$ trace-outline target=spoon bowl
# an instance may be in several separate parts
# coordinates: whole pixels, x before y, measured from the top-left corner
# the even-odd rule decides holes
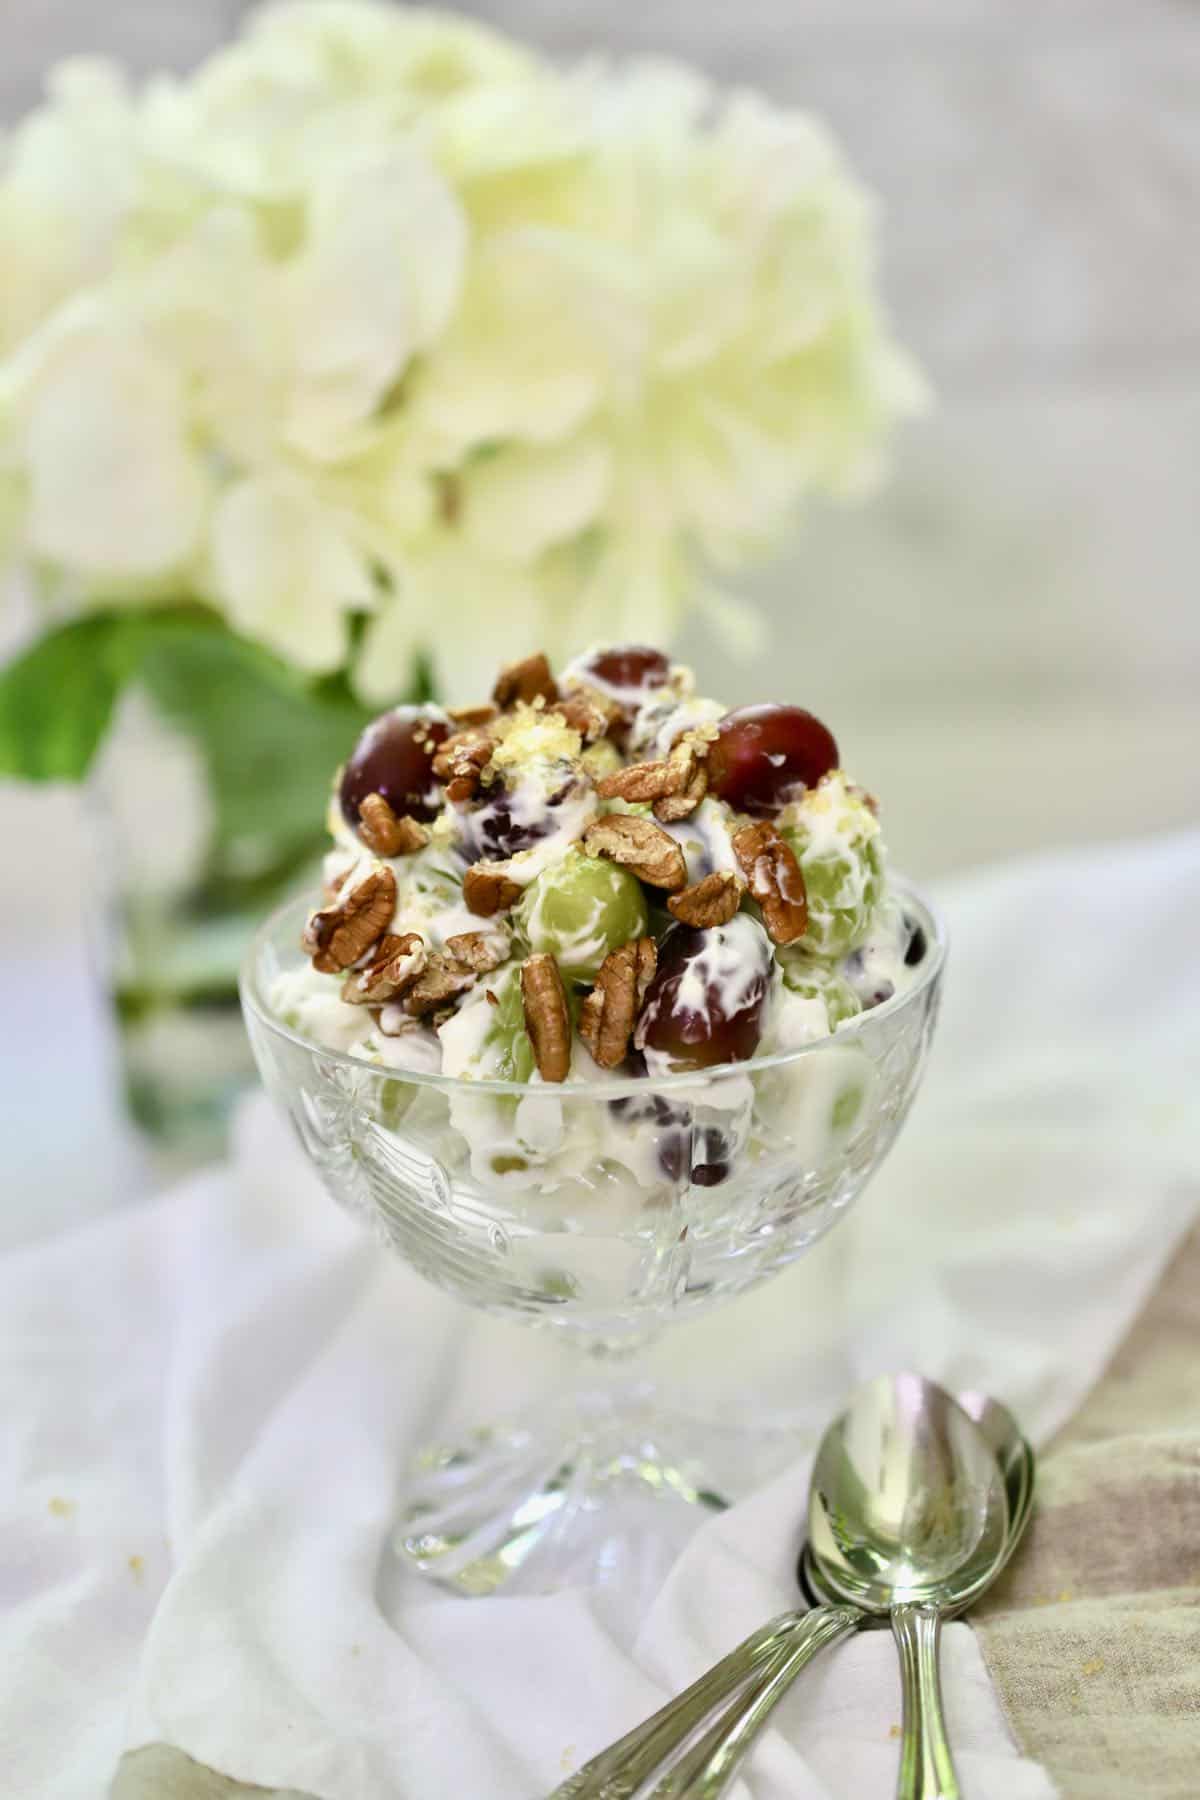
[[[934,1602],[941,1607],[962,1605],[992,1575],[1004,1551],[1009,1528],[1009,1504],[1004,1478],[987,1437],[951,1395],[917,1375],[881,1377],[857,1390],[847,1411],[829,1427],[819,1447],[810,1486],[808,1526],[812,1556],[826,1586],[840,1599],[870,1612],[888,1612],[897,1604]]]
[[[1009,1522],[1007,1543],[999,1567],[1006,1566],[1022,1538],[1032,1509],[1036,1468],[1034,1452],[1008,1409],[990,1396],[968,1390],[956,1396],[959,1405],[985,1437],[999,1465],[1008,1501]],[[811,1545],[806,1542],[797,1563],[797,1580],[810,1607],[838,1604],[838,1596],[827,1584],[813,1554]],[[957,1616],[978,1596],[968,1594],[957,1604],[944,1608],[946,1616]],[[864,1624],[868,1627],[886,1628],[890,1620],[882,1613],[865,1615]]]

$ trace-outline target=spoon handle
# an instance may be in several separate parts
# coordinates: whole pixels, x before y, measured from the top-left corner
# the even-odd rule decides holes
[[[734,1700],[716,1722],[652,1789],[648,1800],[718,1800],[765,1725],[772,1711],[798,1674],[821,1650],[862,1625],[863,1613],[845,1606],[824,1606],[809,1613],[784,1650],[780,1651],[752,1688],[749,1702],[744,1695]]]
[[[890,1619],[900,1658],[903,1698],[901,1761],[896,1800],[960,1800],[960,1792],[944,1724],[938,1661],[941,1614],[936,1607],[905,1603],[892,1606]]]
[[[783,1652],[810,1615],[785,1612],[758,1629],[696,1681],[641,1724],[587,1762],[555,1790],[548,1800],[629,1800],[653,1774],[655,1770],[687,1740],[714,1708],[731,1698],[756,1674]]]

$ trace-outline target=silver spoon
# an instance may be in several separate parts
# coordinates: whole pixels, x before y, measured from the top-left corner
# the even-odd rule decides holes
[[[654,1795],[682,1794],[707,1800],[721,1793],[790,1682],[821,1648],[871,1620],[857,1605],[819,1604],[833,1597],[803,1579],[809,1565],[804,1561],[800,1573],[807,1600],[819,1603],[808,1613],[786,1612],[759,1629],[690,1687],[587,1764],[555,1790],[551,1800],[628,1800],[652,1778],[656,1769],[692,1737],[718,1705],[724,1709],[714,1725],[670,1771]],[[1028,1515],[1033,1485],[1033,1458],[1015,1422],[1004,1408],[982,1396],[963,1395],[962,1404],[984,1432],[1004,1473],[1014,1535],[1004,1554],[1007,1560]]]
[[[692,1800],[717,1800],[797,1673],[818,1649],[803,1647],[797,1660],[777,1644],[772,1659],[750,1685],[671,1769],[652,1791],[651,1800],[677,1796]],[[984,1435],[1000,1469],[1008,1501],[1010,1525],[1000,1567],[1008,1561],[1021,1538],[1032,1509],[1034,1486],[1034,1455],[1012,1415],[1001,1404],[984,1395],[967,1393],[957,1396],[959,1404]],[[798,1561],[797,1580],[812,1609],[824,1618],[839,1599],[824,1583],[807,1543]],[[888,1627],[889,1616],[859,1613],[860,1625]],[[974,1594],[944,1613],[948,1617],[964,1609]]]
[[[809,1495],[809,1545],[824,1590],[870,1613],[888,1613],[900,1658],[904,1704],[898,1800],[959,1800],[960,1793],[943,1719],[938,1664],[941,1618],[973,1601],[1001,1568],[1009,1542],[1009,1503],[1002,1471],[987,1436],[955,1400],[937,1385],[912,1375],[881,1378],[858,1391],[846,1413],[829,1428],[818,1450]]]

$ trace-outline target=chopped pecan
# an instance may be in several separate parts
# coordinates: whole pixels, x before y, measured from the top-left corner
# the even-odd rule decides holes
[[[654,938],[646,936],[637,940],[636,947],[636,991],[635,996],[636,1010],[639,1014],[657,967],[657,952]]]
[[[451,936],[445,940],[445,950],[452,960],[478,975],[492,972],[506,960],[509,947],[507,933],[468,931]]]
[[[580,1035],[598,1066],[607,1069],[617,1068],[625,1058],[636,1018],[656,965],[656,953],[653,938],[645,937],[629,941],[607,955],[599,970],[594,987],[583,1003],[579,1023]]]
[[[547,953],[535,953],[526,959],[521,968],[521,986],[526,1027],[532,1044],[537,1068],[544,1081],[556,1083],[564,1081],[569,1071],[571,1056],[571,1020],[561,977],[554,957]]]
[[[471,799],[478,791],[483,771],[491,759],[495,746],[492,736],[484,727],[476,726],[455,733],[445,739],[434,756],[432,766],[434,777],[446,784],[448,799],[457,802]]]
[[[425,943],[418,933],[409,932],[402,934],[388,933],[379,941],[365,966],[348,974],[342,989],[342,999],[351,1004],[383,1005],[411,986],[423,971],[427,956]]]
[[[463,884],[463,898],[468,909],[477,916],[489,917],[512,906],[522,893],[520,885],[509,878],[502,870],[481,862],[473,865],[466,871]]]
[[[670,896],[666,904],[673,916],[689,926],[706,928],[726,924],[737,912],[744,890],[744,883],[730,870],[716,870],[681,892]]]
[[[403,1001],[404,1011],[412,1017],[422,1017],[434,1012],[473,986],[476,978],[475,974],[437,953],[431,953],[415,983],[406,992]]]
[[[646,802],[659,799],[674,791],[674,779],[666,761],[662,760],[625,766],[602,778],[597,784],[597,791],[602,798],[620,798],[632,803]]]
[[[491,701],[479,705],[447,709],[449,717],[460,730],[487,725],[498,716],[499,708]]]
[[[359,808],[358,836],[377,856],[390,857],[410,854],[424,847],[429,841],[429,833],[422,825],[408,815],[397,816],[387,801],[380,793],[372,793],[363,798]]]
[[[761,821],[743,827],[733,835],[732,846],[745,876],[751,895],[761,907],[767,931],[774,942],[781,945],[790,943],[802,936],[807,927],[808,910],[805,881],[794,851],[770,821]]]
[[[579,689],[554,702],[554,711],[564,718],[566,723],[578,732],[585,743],[593,743],[606,737],[621,721],[623,716],[619,705],[592,690]]]
[[[707,781],[703,748],[693,739],[687,735],[674,746],[666,759],[633,764],[612,773],[597,783],[597,791],[605,798],[621,797],[630,803],[653,801],[655,815],[664,822],[673,822],[689,815],[704,797]]]
[[[397,890],[395,876],[389,868],[380,865],[347,890],[343,888],[334,904],[313,914],[306,925],[302,938],[302,946],[312,957],[314,967],[321,972],[334,973],[350,967],[377,941],[390,923],[395,907]]]
[[[664,823],[676,822],[690,815],[704,798],[707,788],[706,745],[687,734],[673,746],[667,760],[667,768],[674,773],[675,783],[668,793],[655,801],[653,808],[655,816]]]
[[[611,814],[594,821],[588,828],[582,841],[587,854],[606,857],[630,869],[632,873],[649,885],[672,891],[682,888],[686,882],[686,865],[681,847],[658,825],[648,818],[635,815]]]
[[[493,691],[493,699],[500,708],[509,708],[520,702],[531,704],[539,697],[548,703],[557,700],[558,689],[544,653],[537,653],[502,668]]]

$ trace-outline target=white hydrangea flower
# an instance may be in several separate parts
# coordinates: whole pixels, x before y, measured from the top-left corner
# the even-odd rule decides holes
[[[285,430],[289,444],[321,461],[337,457],[346,431],[371,417],[414,356],[437,342],[458,302],[467,250],[467,227],[460,204],[417,148],[399,142],[338,164],[317,180],[310,196],[308,239],[285,276],[296,379]]]
[[[560,656],[595,638],[668,637],[684,605],[702,605],[732,638],[748,629],[727,577],[789,525],[808,491],[857,492],[877,473],[890,426],[924,396],[920,378],[889,336],[875,297],[873,208],[819,123],[666,62],[560,68],[480,24],[375,0],[295,0],[250,14],[238,39],[186,78],[157,76],[138,87],[103,63],[66,64],[0,154],[0,508],[7,545],[79,601],[193,597],[306,671],[336,669],[362,635],[354,677],[364,696],[383,702],[405,688],[416,652],[430,654],[451,697],[522,641]]]
[[[275,649],[302,669],[318,673],[335,669],[345,658],[345,613],[371,607],[375,597],[370,573],[342,519],[297,480],[281,475],[246,479],[228,488],[214,511],[211,539],[212,579],[216,593],[235,628]]]
[[[9,399],[28,494],[25,536],[31,555],[62,567],[87,584],[134,582],[185,568],[200,544],[209,498],[209,481],[190,438],[182,373],[122,319],[83,305],[59,329],[48,331],[37,355],[29,357]]]

